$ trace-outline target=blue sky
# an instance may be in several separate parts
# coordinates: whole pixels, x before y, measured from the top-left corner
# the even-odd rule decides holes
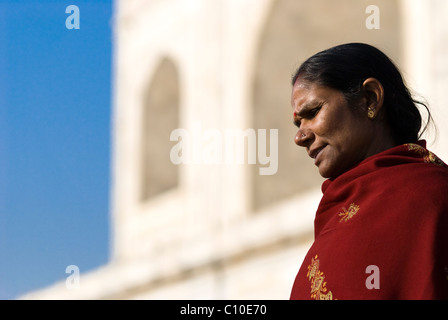
[[[65,270],[68,265],[77,265],[82,273],[107,263],[109,256],[109,205],[112,47],[112,0],[80,1],[6,1],[0,0],[0,299],[12,299],[29,291],[44,287],[68,277]],[[66,6],[77,5],[80,11],[80,29],[66,29],[65,22],[69,14],[65,13]]]

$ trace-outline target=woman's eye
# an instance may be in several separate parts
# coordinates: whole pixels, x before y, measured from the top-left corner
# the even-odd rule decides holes
[[[315,108],[310,111],[310,115],[311,117],[315,117],[318,113],[320,111],[321,107],[316,107],[318,108]]]

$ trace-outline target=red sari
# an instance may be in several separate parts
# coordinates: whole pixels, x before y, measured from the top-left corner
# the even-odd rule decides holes
[[[419,141],[418,144],[407,144],[395,147],[368,158],[355,167],[333,180],[326,180],[322,186],[323,195],[315,217],[315,239],[296,277],[290,299],[448,299],[448,167],[432,153],[426,149],[426,141]]]

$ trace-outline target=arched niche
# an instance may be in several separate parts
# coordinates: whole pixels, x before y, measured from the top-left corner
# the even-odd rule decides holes
[[[174,62],[168,58],[163,58],[158,65],[143,97],[142,124],[142,136],[141,187],[140,198],[143,202],[163,192],[177,187],[178,183],[179,173],[178,167],[171,162],[170,157],[170,150],[172,146],[170,142],[170,135],[173,130],[179,127],[179,110],[180,98],[179,77],[177,68]]]
[[[369,30],[366,26],[366,20],[369,16],[365,9],[370,5],[371,1],[335,0],[274,0],[259,40],[253,73],[252,100],[252,120],[254,129],[278,129],[278,170],[276,175],[259,175],[259,166],[254,166],[252,174],[252,199],[253,209],[256,210],[310,189],[319,187],[323,181],[313,163],[303,148],[297,147],[293,141],[297,129],[292,125],[292,112],[290,100],[291,90],[291,75],[304,60],[315,53],[335,45],[350,42],[365,42],[376,46],[383,50],[399,64],[401,56],[400,51],[401,36],[399,6],[397,0],[379,0],[374,3],[380,10],[380,30]]]

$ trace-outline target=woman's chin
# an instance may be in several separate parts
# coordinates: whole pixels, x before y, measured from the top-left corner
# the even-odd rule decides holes
[[[335,178],[342,173],[334,166],[330,166],[326,161],[323,161],[319,163],[318,167],[319,173],[323,178],[327,179],[331,179]]]
[[[320,163],[318,166],[319,173],[322,177],[326,179],[331,178],[331,170],[329,170],[329,168],[324,165],[326,164]]]

